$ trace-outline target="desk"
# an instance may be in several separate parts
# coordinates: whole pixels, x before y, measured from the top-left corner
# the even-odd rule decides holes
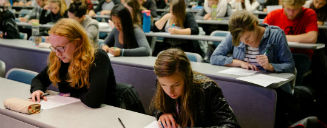
[[[117,118],[120,118],[127,128],[133,127],[138,128],[144,127],[156,119],[154,117],[138,113],[115,107],[107,105],[104,105],[100,108],[94,109],[88,107],[81,102],[71,104],[51,109],[43,110],[38,114],[28,115],[19,113],[4,109],[3,105],[0,105],[0,127],[33,127],[68,127],[89,128],[93,127],[97,128],[104,127],[122,127]],[[27,98],[30,96],[29,91],[30,85],[9,80],[0,77],[0,103],[3,103],[4,99],[12,97]]]
[[[304,43],[292,42],[288,42],[289,47],[291,48],[295,48],[310,49],[316,50],[320,49],[325,48],[325,44],[319,43],[312,44]]]
[[[284,83],[280,83],[270,86],[270,88],[265,88],[249,83],[235,79],[237,76],[221,74],[216,72],[229,68],[227,67],[216,66],[205,63],[192,63],[192,68],[195,70],[208,76],[217,82],[221,88],[226,99],[233,109],[238,120],[241,126],[245,128],[264,127],[272,128],[274,124],[276,104],[276,92],[273,88],[279,86]],[[128,83],[133,85],[138,93],[147,113],[153,95],[155,91],[155,80],[156,78],[153,71],[153,68],[155,57],[111,57],[111,61],[117,82]],[[39,72],[46,66],[47,55],[51,51],[48,49],[44,49],[35,47],[31,44],[29,45],[28,41],[22,40],[0,40],[0,59],[6,62],[7,69],[14,67],[23,68]],[[268,74],[271,75],[286,78],[290,80],[294,78],[294,75],[287,73],[280,74]]]
[[[197,13],[201,11],[201,9],[191,9],[187,8],[186,11],[187,12]],[[169,12],[169,9],[158,9],[155,11],[160,12]]]
[[[180,39],[191,40],[195,40],[212,41],[221,41],[225,39],[225,37],[220,37],[204,35],[183,35],[171,34],[167,32],[148,32],[150,33],[145,33],[146,36],[151,37],[162,37],[167,38]]]
[[[11,6],[12,9],[32,9],[35,7],[33,6]],[[9,6],[6,6],[0,5],[0,7],[5,7],[9,8]]]

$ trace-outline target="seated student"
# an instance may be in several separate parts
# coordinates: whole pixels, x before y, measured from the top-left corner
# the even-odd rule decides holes
[[[48,4],[43,8],[49,11],[42,11],[40,18],[40,24],[54,23],[58,21],[61,18],[67,17],[66,11],[67,7],[65,1],[63,0],[48,0]]]
[[[129,10],[131,14],[133,23],[134,25],[138,25],[138,26],[142,27],[142,12],[144,9],[141,5],[138,0],[125,0],[125,3],[123,4],[128,4],[124,6],[131,10]]]
[[[91,9],[92,11],[93,9],[93,4],[91,0],[71,0],[71,3],[76,2],[80,2],[84,5],[87,6],[87,15]]]
[[[7,9],[0,9],[0,39],[18,39],[20,38],[19,33],[18,27],[15,21],[15,17],[13,13]]]
[[[32,2],[31,0],[12,0],[13,2],[13,6],[31,6]]]
[[[31,92],[32,101],[39,102],[41,97],[51,83],[59,88],[60,95],[80,98],[83,103],[89,107],[96,108],[100,107],[101,104],[105,104],[114,105],[116,102],[114,96],[114,91],[116,86],[116,82],[110,60],[107,54],[102,49],[96,50],[90,43],[85,30],[83,28],[78,22],[72,19],[66,19],[66,18],[58,21],[49,31],[50,36],[49,36],[48,40],[51,45],[50,49],[51,49],[48,60],[48,66],[35,77],[32,81],[30,92]],[[45,101],[47,97],[43,97]]]
[[[324,21],[325,23],[327,20],[327,0],[309,0],[305,3],[304,7],[313,9],[316,12],[317,16],[317,20],[318,20],[317,24],[320,25],[324,25]]]
[[[151,11],[151,16],[153,17],[157,17],[158,15],[156,9],[157,11],[157,8],[155,0],[137,0],[140,2],[140,6],[141,5],[146,9]]]
[[[212,20],[213,16],[214,18],[225,17],[227,13],[228,4],[227,0],[205,0],[204,5],[204,9],[203,7],[202,11],[197,14],[197,18],[199,17],[203,17],[204,20]],[[215,11],[216,15],[214,16],[212,15],[212,11]],[[214,10],[212,10],[213,5],[214,6],[216,6],[216,9]]]
[[[291,42],[310,43],[316,43],[318,34],[317,20],[317,16],[314,10],[307,8],[301,7],[305,4],[305,0],[282,0],[283,9],[278,9],[271,12],[265,17],[264,22],[270,25],[274,25],[279,27],[284,31],[286,35],[287,41]],[[302,79],[303,74],[309,70],[311,61],[310,58],[314,52],[313,50],[301,49],[291,49],[294,54],[294,58],[297,70],[298,71],[297,76],[297,84],[302,84]]]
[[[158,125],[166,128],[189,127],[225,127],[236,128],[240,127],[235,117],[231,108],[225,99],[221,90],[217,83],[202,74],[192,71],[190,63],[185,53],[181,50],[173,48],[160,52],[156,60],[154,67],[154,71],[157,77],[157,89],[153,101],[156,116],[158,120]]]
[[[254,15],[249,12],[245,11],[236,11],[231,17],[229,23],[229,31],[232,33],[227,36],[225,40],[221,42],[212,55],[210,59],[210,63],[216,65],[222,65],[234,67],[240,67],[246,69],[257,70],[261,69],[270,72],[283,72],[294,73],[294,64],[291,52],[288,46],[286,38],[284,32],[278,27],[272,26],[266,25],[268,24],[259,25],[258,20]],[[232,57],[227,55],[232,52]]]
[[[198,24],[197,24],[193,15],[191,12],[186,13],[186,8],[185,1],[183,0],[173,0],[171,1],[170,2],[170,12],[166,14],[157,21],[155,22],[153,30],[154,31],[169,32],[170,34],[191,35],[198,35],[199,33]],[[158,51],[160,51],[166,49],[170,47],[176,47],[180,48],[185,51],[198,53],[203,56],[203,52],[200,47],[198,41],[192,41],[192,43],[189,42],[191,41],[180,40],[176,40],[170,41],[166,39],[164,39],[165,45],[167,46],[164,46],[160,47]]]
[[[246,10],[252,12],[256,11],[258,8],[260,4],[255,0],[231,0],[230,3],[233,10],[233,12],[242,10]]]
[[[89,15],[92,16],[96,16],[99,11],[100,15],[109,15],[111,11],[115,4],[118,4],[118,2],[114,0],[100,0],[98,5],[97,6],[94,10],[90,10]]]
[[[106,44],[101,44],[102,49],[110,53],[115,56],[150,56],[151,54],[151,50],[148,42],[146,38],[144,33],[141,28],[137,26],[133,26],[131,15],[129,11],[124,5],[120,4],[114,6],[110,15],[115,27],[109,35],[105,40],[104,43]]]
[[[36,0],[37,6],[33,8],[31,12],[24,17],[19,18],[20,21],[23,22],[35,23],[39,23],[39,19],[41,14],[44,9],[43,9],[45,6],[47,2],[47,0]]]
[[[68,11],[68,17],[73,19],[77,21],[83,26],[86,31],[89,38],[92,42],[95,47],[98,47],[98,43],[99,29],[98,22],[90,17],[86,15],[87,11],[87,7],[86,5],[81,3],[82,2],[74,2],[72,3],[71,3],[69,8]]]

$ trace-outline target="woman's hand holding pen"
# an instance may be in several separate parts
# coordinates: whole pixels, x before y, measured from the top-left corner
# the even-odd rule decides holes
[[[159,117],[158,124],[160,128],[178,128],[178,124],[176,123],[174,118],[172,114],[168,113],[164,114],[163,114]]]
[[[261,66],[266,70],[270,71],[274,71],[274,70],[273,66],[269,63],[268,57],[265,55],[259,55],[255,57],[257,58],[256,59],[259,65]]]
[[[40,90],[38,90],[34,91],[31,95],[31,101],[34,102],[38,102],[38,104],[41,100],[42,99],[45,101],[47,101],[47,99],[44,92]]]

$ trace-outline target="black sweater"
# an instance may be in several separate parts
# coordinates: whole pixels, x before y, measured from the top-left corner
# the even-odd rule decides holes
[[[116,101],[115,102],[114,92],[116,85],[113,69],[112,69],[110,60],[107,54],[102,50],[98,50],[95,54],[95,59],[92,65],[89,73],[89,77],[90,87],[76,88],[70,87],[68,82],[66,82],[67,79],[69,63],[62,63],[59,72],[59,76],[62,81],[58,83],[59,92],[64,93],[70,93],[70,96],[80,98],[83,103],[89,107],[98,108],[103,103],[110,105],[115,105]],[[34,78],[33,78],[30,91],[31,93],[37,90],[45,91],[50,86],[51,82],[47,73],[48,67],[47,67],[42,71]]]

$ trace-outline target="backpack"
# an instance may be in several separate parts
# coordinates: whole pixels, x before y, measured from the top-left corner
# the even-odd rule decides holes
[[[2,31],[3,37],[5,39],[18,39],[20,38],[19,33],[19,31],[17,25],[15,21],[15,17],[13,13],[6,9],[5,9],[1,11],[0,12],[0,31]]]

